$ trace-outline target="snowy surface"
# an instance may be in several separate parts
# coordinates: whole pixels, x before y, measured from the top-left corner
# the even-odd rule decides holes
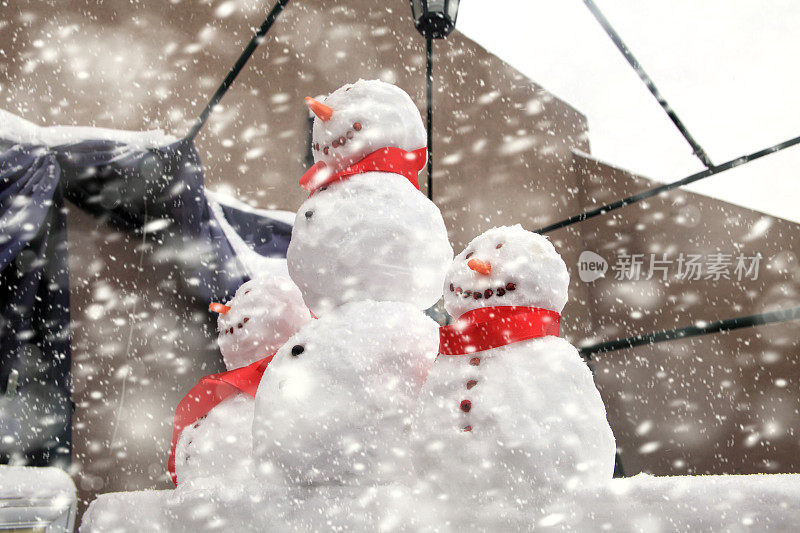
[[[449,269],[445,280],[444,295],[445,309],[454,317],[459,317],[469,310],[493,306],[527,306],[547,309],[560,313],[566,304],[569,281],[569,275],[566,265],[547,237],[525,230],[519,225],[494,228],[485,232],[474,239],[455,258]],[[469,261],[480,261],[489,267],[489,273],[483,273],[470,268]]]
[[[221,205],[227,205],[265,217],[292,224],[294,219],[294,214],[285,211],[256,209],[227,195],[205,189],[205,192],[209,207],[216,220],[235,253],[235,260],[248,276],[253,277],[258,275],[271,274],[277,276],[289,277],[286,259],[282,257],[266,257],[259,254],[246,242],[242,238],[226,219]]]
[[[105,494],[94,501],[84,516],[81,533],[153,531],[298,531],[339,529],[344,530],[421,531],[506,531],[510,530],[655,532],[664,531],[762,531],[785,532],[796,531],[800,516],[800,474],[782,475],[655,477],[644,475],[612,481],[602,488],[581,489],[541,507],[532,507],[520,512],[507,512],[490,505],[469,507],[432,499],[426,493],[416,493],[400,485],[374,488],[330,487],[314,491],[300,490],[259,490],[251,486],[226,486],[180,494],[176,491],[150,491]]]
[[[310,196],[299,208],[287,254],[289,269],[292,278],[299,287],[309,308],[319,316],[341,303],[360,300],[399,301],[411,303],[419,309],[427,309],[439,300],[446,271],[453,255],[440,210],[401,175],[379,172],[368,172],[334,183]]]
[[[244,283],[237,290],[233,298],[225,304],[231,309],[218,315],[218,343],[227,369],[230,370],[248,365],[272,354],[307,321],[311,319],[310,313],[303,301],[300,291],[288,277],[282,277],[265,274]]]
[[[60,469],[53,467],[28,467],[0,465],[0,500],[23,498],[56,498],[65,502],[75,501],[75,485],[67,473]]]
[[[255,214],[262,217],[275,219],[286,224],[292,225],[295,218],[295,213],[291,211],[266,209],[262,209],[254,207],[231,196],[222,192],[216,191],[206,188],[205,191],[206,197],[216,203],[235,208],[246,212]]]
[[[89,139],[109,140],[127,144],[134,148],[150,148],[160,146],[174,142],[176,138],[158,130],[140,132],[90,127],[66,126],[58,126],[42,127],[4,110],[0,109],[0,139],[18,143],[24,143],[51,146],[78,142]]]
[[[420,390],[438,351],[438,325],[413,306],[405,303],[364,301],[349,303],[307,324],[280,349],[265,373],[257,393],[253,428],[256,469],[259,473],[279,471],[288,484],[308,485],[368,485],[385,484],[405,477],[410,469],[409,440],[410,419]]]
[[[792,67],[800,38],[795,30],[800,19],[800,3],[782,2],[763,10],[763,5],[746,0],[660,1],[599,0],[595,1],[694,136],[716,164],[797,136],[800,101],[795,97],[798,76]],[[480,3],[461,2],[457,28],[588,117],[592,153],[602,159],[659,181],[672,181],[703,169],[684,139],[581,1],[556,2],[548,0],[497,0],[488,10]],[[793,199],[800,196],[800,182],[793,177],[800,160],[800,148],[796,147],[686,187],[690,190],[798,222],[800,214]]]
[[[359,80],[358,82],[341,87],[325,98],[322,102],[334,111],[331,117],[327,122],[315,117],[313,129],[312,150],[315,161],[323,161],[334,171],[342,169],[383,147],[397,147],[409,152],[426,146],[426,133],[417,107],[408,95],[397,86],[377,80]]]

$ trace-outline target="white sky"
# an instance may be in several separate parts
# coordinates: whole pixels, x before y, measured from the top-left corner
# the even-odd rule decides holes
[[[715,165],[800,135],[800,0],[594,0]],[[660,181],[674,181],[704,168],[689,146],[581,0],[462,0],[456,28],[588,117],[592,154],[607,162]],[[784,218],[800,222],[800,178],[800,145],[690,185],[687,189]]]

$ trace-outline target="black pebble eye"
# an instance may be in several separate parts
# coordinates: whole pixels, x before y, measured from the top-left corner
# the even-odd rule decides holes
[[[469,259],[474,253],[475,252],[472,252],[468,253],[465,257],[465,259]]]
[[[324,191],[328,188],[326,187],[322,187],[321,186],[320,191]]]
[[[295,357],[296,357],[303,353],[304,351],[304,346],[300,345],[294,345],[291,350],[291,355]]]
[[[313,210],[309,210],[305,212],[305,217],[306,219],[310,219],[313,215]]]
[[[496,249],[500,249],[503,245],[503,243],[500,243],[496,245]]]

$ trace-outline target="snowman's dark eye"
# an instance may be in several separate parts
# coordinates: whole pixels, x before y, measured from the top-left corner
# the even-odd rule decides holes
[[[291,350],[291,354],[293,357],[297,357],[304,352],[304,346],[300,345],[294,345]]]
[[[313,210],[309,210],[305,212],[305,217],[306,219],[310,219],[313,215]]]
[[[503,245],[503,243],[500,243],[496,245],[496,249],[500,249]]]
[[[327,187],[322,187],[318,190],[323,191],[327,190]]]
[[[465,257],[465,259],[469,259],[473,254],[474,256],[474,252],[469,252]]]

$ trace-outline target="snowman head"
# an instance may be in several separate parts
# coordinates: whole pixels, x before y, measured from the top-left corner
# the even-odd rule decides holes
[[[395,480],[408,465],[409,455],[403,447],[403,436],[408,430],[416,399],[438,346],[435,323],[408,304],[396,303],[360,302],[346,305],[319,319],[309,322],[278,351],[264,375],[257,391],[253,430],[254,456],[258,462],[257,471],[270,475],[277,470],[292,484],[356,484]]]
[[[444,302],[447,310],[453,317],[459,317],[468,311],[478,308],[496,306],[525,306],[543,308],[560,313],[567,302],[569,276],[565,263],[547,238],[538,234],[525,230],[519,225],[493,228],[475,238],[454,260],[447,274],[444,290]]]
[[[212,309],[220,312],[217,322],[219,336],[218,343],[227,369],[231,370],[245,366],[272,354],[312,316],[303,302],[301,293],[291,280],[284,277],[267,275],[255,278],[242,284],[237,290],[233,298],[223,306],[212,304]]]
[[[355,83],[343,86],[320,101],[308,97],[307,103],[316,116],[313,126],[312,147],[315,162],[323,162],[334,171],[341,170],[380,148],[393,147],[411,151],[424,147],[426,143],[426,135],[419,111],[406,92],[394,85],[377,80],[360,80]]]

